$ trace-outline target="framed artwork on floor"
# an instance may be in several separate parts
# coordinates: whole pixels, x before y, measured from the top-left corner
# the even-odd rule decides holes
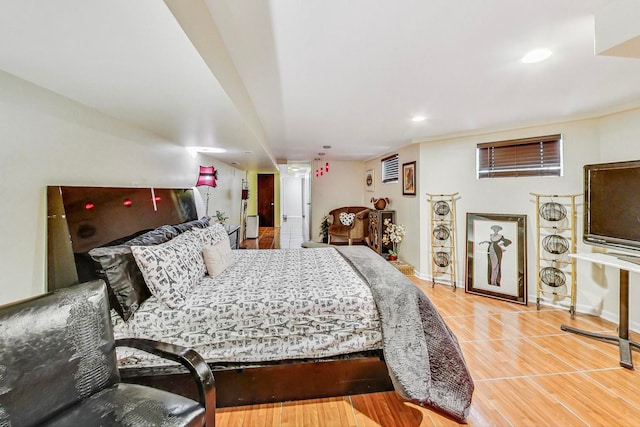
[[[527,305],[526,243],[526,215],[467,213],[466,245],[467,244],[465,269],[466,275],[465,283],[467,292],[522,304]]]
[[[375,174],[374,169],[370,169],[365,172],[365,185],[366,191],[371,192],[375,191]]]
[[[403,191],[403,195],[416,196],[416,162],[414,161],[412,162],[402,164],[402,175]]]

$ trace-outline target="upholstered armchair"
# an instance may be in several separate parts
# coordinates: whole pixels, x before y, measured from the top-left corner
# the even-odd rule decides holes
[[[350,245],[355,241],[362,241],[368,238],[369,221],[368,217],[369,213],[369,208],[356,206],[336,208],[328,213],[332,218],[331,224],[328,229],[328,243],[332,242],[333,238],[346,239]]]
[[[192,349],[146,340],[129,339],[114,341],[106,287],[101,280],[75,286],[29,300],[0,307],[0,425],[26,426],[41,425],[70,426],[163,425],[182,426],[213,426],[215,422],[215,392],[213,376],[206,362]],[[121,383],[116,364],[115,348],[119,345],[131,346],[181,363],[192,373],[198,389],[199,402],[172,393],[141,385]]]

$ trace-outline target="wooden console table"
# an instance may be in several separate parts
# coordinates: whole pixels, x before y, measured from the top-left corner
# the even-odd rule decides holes
[[[611,254],[599,253],[586,253],[584,254],[570,254],[573,258],[603,265],[614,267],[619,269],[619,315],[618,336],[606,335],[582,330],[565,325],[561,325],[561,330],[578,334],[584,336],[609,342],[618,343],[620,354],[620,365],[625,368],[633,369],[633,365],[631,352],[632,346],[640,350],[640,343],[629,340],[629,271],[640,273],[640,265],[638,264],[626,261]]]
[[[391,210],[381,210],[369,209],[369,233],[367,242],[369,247],[379,254],[387,254],[392,248],[392,243],[384,244],[383,241],[383,236],[386,228],[384,224],[384,220],[390,220],[391,224],[395,222],[395,211]]]

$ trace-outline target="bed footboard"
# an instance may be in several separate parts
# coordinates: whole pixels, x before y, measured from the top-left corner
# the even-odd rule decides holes
[[[259,366],[229,367],[210,365],[216,381],[216,407],[225,407],[277,402],[387,391],[393,391],[393,385],[387,371],[387,367],[380,353],[376,355],[321,361],[311,361],[281,362]],[[186,373],[142,373],[124,369],[121,373],[123,382],[147,385],[193,398],[198,396],[192,380]]]

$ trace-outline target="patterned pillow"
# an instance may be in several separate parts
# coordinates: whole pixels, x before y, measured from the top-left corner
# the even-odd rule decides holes
[[[353,213],[341,212],[339,216],[340,223],[346,226],[349,226],[353,224],[355,218],[355,214]]]
[[[189,221],[178,224],[172,226],[177,232],[179,234],[183,233],[190,230],[194,228],[204,228],[209,226],[210,222],[208,217],[203,217],[202,219]]]
[[[119,245],[120,246],[102,247],[93,249],[89,252],[92,258],[100,264],[101,271],[98,276],[107,282],[110,293],[110,304],[125,321],[129,319],[137,309],[141,303],[145,301],[151,295],[129,246]]]
[[[219,223],[215,223],[205,228],[194,228],[191,230],[201,241],[203,246],[210,246],[215,244],[221,241],[225,241],[230,247],[230,240],[227,232],[223,225]]]
[[[129,240],[119,239],[105,246],[92,249],[89,254],[96,262],[100,264],[98,277],[103,279],[107,284],[109,292],[111,305],[125,321],[129,319],[137,309],[141,303],[148,299],[151,294],[137,265],[130,248],[132,246],[146,246],[160,244],[168,241],[178,235],[177,231],[171,226],[165,225],[154,230],[142,233],[137,233],[136,237]],[[110,245],[115,242],[118,245]]]
[[[131,250],[147,285],[152,294],[171,308],[176,308],[185,303],[187,296],[191,289],[204,277],[205,271],[204,261],[202,255],[202,244],[199,238],[192,232],[188,231],[165,243],[154,246],[132,246]]]
[[[233,254],[230,246],[226,241],[221,241],[213,245],[203,247],[203,256],[207,272],[210,277],[216,277],[226,269],[230,265],[233,258]]]

